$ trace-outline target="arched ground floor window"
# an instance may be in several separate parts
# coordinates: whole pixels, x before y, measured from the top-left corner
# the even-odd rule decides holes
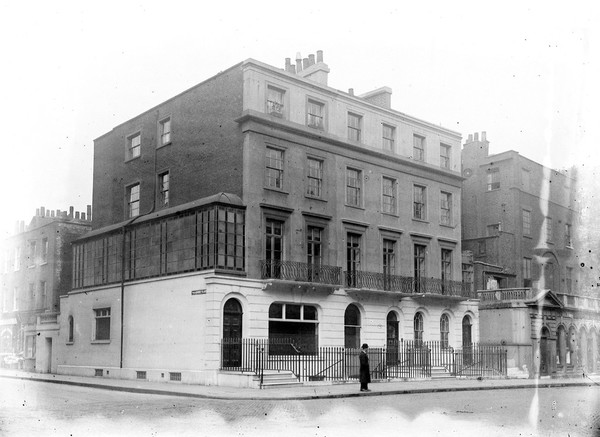
[[[351,304],[345,309],[344,322],[344,344],[346,348],[360,348],[360,339],[361,317],[360,311],[356,305]]]

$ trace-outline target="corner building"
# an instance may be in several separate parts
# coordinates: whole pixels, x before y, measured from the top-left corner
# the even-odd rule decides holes
[[[285,370],[287,363],[274,357],[288,354],[317,356],[319,347],[357,348],[364,342],[375,348],[406,341],[437,341],[444,348],[477,342],[478,324],[477,302],[471,300],[471,286],[461,280],[461,214],[460,134],[391,109],[391,89],[384,87],[359,96],[328,87],[329,70],[320,52],[279,69],[249,58],[119,126],[95,141],[93,206],[94,230],[75,244],[74,290],[61,303],[62,326],[69,327],[59,367],[61,373],[96,375],[211,384],[253,385],[245,374],[253,349],[246,340],[265,340],[270,347],[267,359],[270,370]]]

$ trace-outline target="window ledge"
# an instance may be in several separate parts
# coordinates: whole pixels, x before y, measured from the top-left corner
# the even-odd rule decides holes
[[[108,340],[93,340],[92,339],[91,344],[110,344],[111,340],[110,339]]]
[[[523,238],[526,238],[531,240],[532,239],[534,238],[530,235],[523,235]]]
[[[352,205],[346,203],[345,206],[351,208],[357,209],[359,210],[363,210],[364,212],[365,208],[360,206]]]
[[[424,219],[421,219],[413,217],[412,219],[414,222],[429,223],[429,221]]]
[[[399,216],[399,215],[395,213],[385,212],[382,211],[381,214],[384,214],[382,215],[398,218]]]
[[[72,341],[68,341],[64,344],[68,345],[72,345],[75,343]]]
[[[166,147],[172,144],[172,141],[169,142],[164,144],[162,144],[157,146],[157,150],[158,149],[165,147]]]
[[[322,197],[312,196],[314,195],[305,194],[305,198],[309,199],[323,202],[327,202],[327,200]]]
[[[141,154],[139,155],[134,157],[126,158],[124,162],[127,163],[141,158]]]
[[[38,265],[43,266],[48,264],[48,262],[46,261],[42,262]]]
[[[440,223],[440,226],[443,227],[449,228],[451,229],[455,229],[456,227],[455,225],[449,224]]]
[[[288,195],[289,193],[289,192],[282,189],[280,189],[272,187],[266,187],[265,185],[264,189],[270,191],[279,193]]]

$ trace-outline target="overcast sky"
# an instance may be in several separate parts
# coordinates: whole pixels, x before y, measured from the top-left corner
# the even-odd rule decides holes
[[[29,2],[0,0],[0,37],[3,53],[1,89],[3,130],[2,146],[5,198],[0,228],[4,235],[13,229],[15,220],[29,221],[38,207],[66,210],[71,205],[82,211],[91,203],[93,140],[128,119],[223,70],[250,57],[283,69],[285,58],[324,51],[325,62],[330,66],[329,85],[342,91],[353,87],[357,95],[385,85],[393,89],[392,106],[397,110],[460,132],[465,140],[469,133],[486,131],[492,154],[510,149],[556,169],[579,163],[599,162],[598,153],[600,46],[598,36],[599,8],[594,1],[552,2],[402,2],[398,1],[378,2],[295,2],[293,8],[274,1],[212,2],[147,1],[133,2]]]

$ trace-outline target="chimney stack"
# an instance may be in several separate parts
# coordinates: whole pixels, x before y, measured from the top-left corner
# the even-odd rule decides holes
[[[300,52],[297,52],[296,57],[296,69],[297,73],[301,72],[302,70],[302,58]]]
[[[91,205],[87,205],[87,214],[88,220],[90,220],[91,222],[92,216],[92,212]]]
[[[313,54],[309,54],[309,66],[315,64],[315,55]]]

